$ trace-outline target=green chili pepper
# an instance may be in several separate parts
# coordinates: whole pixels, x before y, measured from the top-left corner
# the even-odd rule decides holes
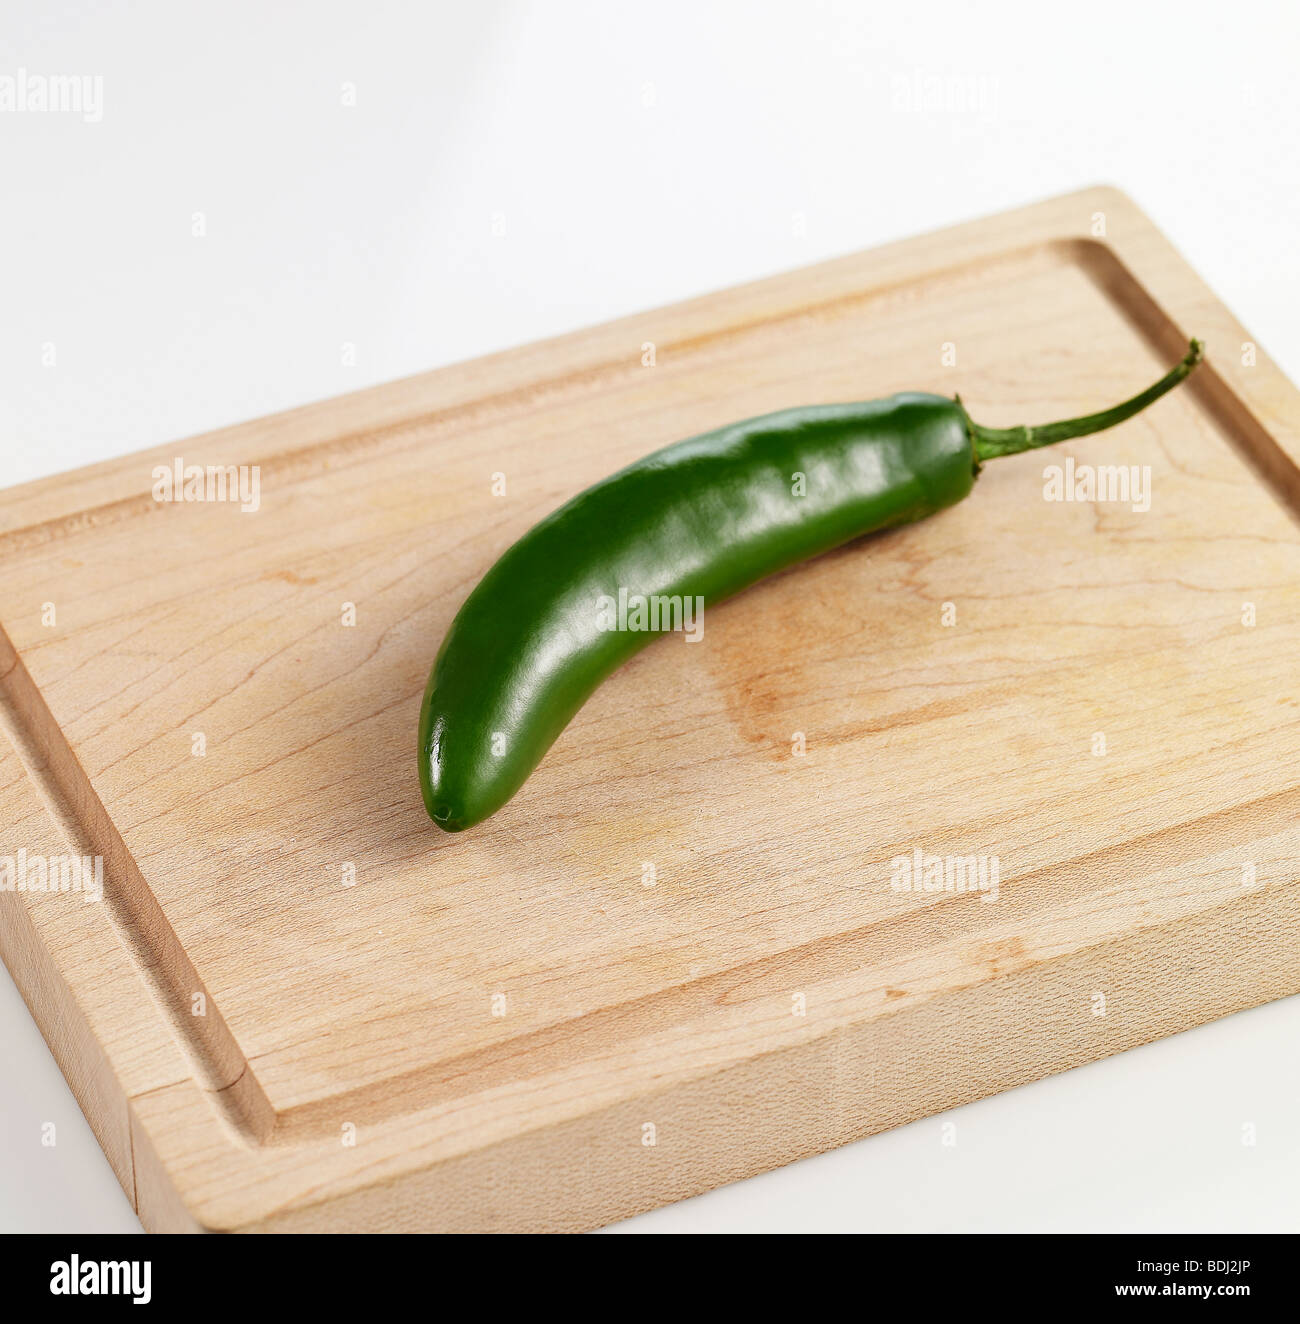
[[[655,452],[581,493],[527,532],[490,569],[460,608],[437,655],[423,701],[419,727],[419,769],[425,807],[438,826],[454,832],[482,821],[509,801],[598,684],[654,637],[682,624],[690,603],[714,604],[773,573],[872,531],[914,521],[958,502],[969,493],[983,461],[1104,430],[1136,414],[1182,381],[1201,359],[1201,344],[1194,339],[1186,356],[1150,389],[1107,411],[1039,427],[988,429],[971,420],[959,400],[912,392],[872,402],[789,409],[725,427]]]

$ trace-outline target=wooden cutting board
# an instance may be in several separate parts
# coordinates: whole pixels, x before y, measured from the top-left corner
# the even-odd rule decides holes
[[[0,855],[102,857],[104,894],[0,891],[2,953],[148,1229],[586,1229],[1300,990],[1300,701],[1294,652],[1300,618],[1300,395],[1129,200],[1101,188],[25,486],[0,497],[0,716]],[[513,802],[477,831],[446,837],[425,820],[415,777],[415,718],[430,661],[459,602],[516,535],[581,487],[667,442],[770,409],[918,389],[955,394],[988,425],[1046,421],[1111,404],[1158,377],[1195,333],[1208,341],[1208,363],[1177,393],[1113,433],[989,465],[968,502],[923,524],[846,547],[708,612],[704,642],[659,641],[602,687]],[[259,465],[259,506],[154,500],[155,466]],[[1151,501],[1045,500],[1046,467],[1149,467]],[[949,889],[902,890],[902,860],[947,864]],[[996,869],[997,893],[958,890],[954,860]]]

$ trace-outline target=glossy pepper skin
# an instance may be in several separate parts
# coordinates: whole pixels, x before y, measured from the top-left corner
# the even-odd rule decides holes
[[[916,520],[955,504],[969,493],[983,461],[1102,431],[1140,412],[1188,376],[1200,360],[1203,347],[1195,339],[1183,359],[1150,388],[1103,412],[1035,427],[989,428],[972,421],[958,400],[910,392],[877,401],[790,409],[731,425],[657,451],[586,490],[531,529],[489,570],[456,615],[433,665],[419,721],[419,772],[425,808],[438,826],[454,832],[481,822],[510,800],[598,684],[658,635],[651,631],[601,629],[600,601],[659,597],[703,599],[705,610],[760,579],[864,534]]]
[[[456,615],[435,661],[424,698],[419,730],[421,784],[426,808],[437,825],[454,832],[480,822],[509,801],[596,687],[625,661],[658,636],[651,631],[601,630],[597,610],[601,597],[668,595],[703,599],[705,610],[766,576],[869,532],[923,518],[968,495],[978,468],[965,410],[950,398],[909,392],[873,402],[789,408],[665,447],[587,489],[527,532],[491,568]]]

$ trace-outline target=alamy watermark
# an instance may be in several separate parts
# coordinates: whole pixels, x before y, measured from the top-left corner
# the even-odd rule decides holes
[[[171,465],[158,465],[153,470],[153,497],[156,502],[239,502],[242,513],[254,513],[260,508],[260,465],[186,465],[182,457],[177,457]]]
[[[954,893],[979,892],[983,902],[997,901],[1001,864],[997,856],[975,855],[929,855],[917,847],[910,854],[893,857],[890,862],[892,890],[899,892],[949,892]]]
[[[662,633],[673,631],[683,633],[687,642],[700,642],[704,634],[704,600],[702,596],[676,595],[649,595],[630,593],[626,587],[620,587],[617,599],[607,594],[600,595],[596,602],[596,625],[603,632],[641,632]]]
[[[56,893],[81,892],[85,902],[99,902],[103,894],[103,860],[101,856],[56,855],[50,856],[28,853],[25,848],[19,848],[15,855],[0,855],[0,892]]]
[[[980,72],[941,74],[928,70],[918,68],[892,76],[890,82],[890,106],[894,113],[968,115],[988,119],[997,115],[1000,84],[996,76]]]
[[[67,1260],[56,1260],[50,1264],[50,1294],[55,1296],[98,1295],[131,1297],[133,1304],[148,1304],[152,1301],[151,1282],[152,1263],[148,1260],[83,1260],[74,1252]]]
[[[85,123],[99,123],[103,116],[103,75],[46,74],[32,73],[21,66],[14,74],[0,74],[0,112],[38,114],[43,113],[80,115]]]
[[[1058,502],[1109,503],[1129,504],[1134,513],[1145,513],[1151,509],[1151,466],[1076,464],[1072,457],[1067,457],[1063,465],[1052,464],[1044,468],[1043,500]]]

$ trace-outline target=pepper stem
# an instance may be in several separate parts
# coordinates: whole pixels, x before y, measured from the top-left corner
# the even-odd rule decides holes
[[[1193,338],[1185,356],[1162,378],[1144,391],[1124,402],[1101,412],[1039,426],[1021,426],[1003,429],[989,428],[968,420],[978,461],[1011,455],[1108,429],[1139,413],[1185,379],[1200,361],[1203,353],[1203,343]]]

